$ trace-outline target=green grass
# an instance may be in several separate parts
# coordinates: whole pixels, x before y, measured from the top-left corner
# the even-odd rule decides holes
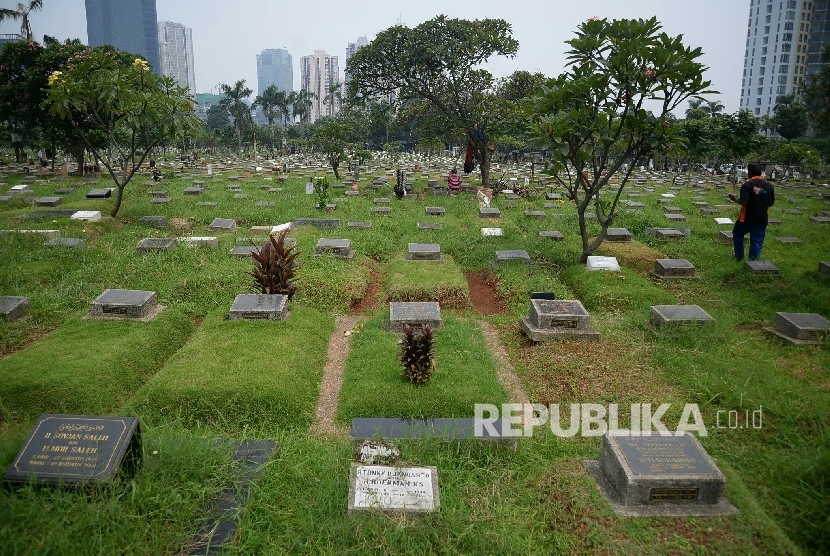
[[[167,308],[149,322],[103,319],[74,319],[31,346],[0,361],[0,406],[3,410],[2,419],[18,421],[27,420],[41,413],[107,414],[113,412],[159,370],[167,359],[186,343],[195,327],[182,312],[174,308]]]
[[[165,429],[149,430],[145,429],[143,437],[145,453],[143,467],[133,480],[119,478],[110,486],[75,489],[39,488],[28,485],[14,491],[0,494],[0,553],[7,554],[169,554],[176,553],[189,544],[196,531],[211,516],[207,511],[211,498],[222,489],[232,485],[234,476],[238,473],[231,461],[229,450],[216,443]],[[5,469],[11,462],[19,446],[26,437],[25,429],[17,427],[0,433],[0,466]]]
[[[467,282],[460,268],[450,256],[444,254],[444,259],[436,261],[415,261],[407,260],[402,257],[394,257],[385,267],[387,276],[386,285],[386,301],[392,302],[397,301],[438,301],[442,308],[469,308],[469,294]]]
[[[506,397],[496,378],[492,360],[480,331],[473,321],[442,314],[444,322],[436,331],[434,341],[435,367],[430,383],[422,386],[415,386],[409,383],[403,375],[403,369],[397,358],[400,348],[397,334],[383,331],[381,316],[376,316],[369,320],[358,334],[354,336],[344,372],[344,380],[339,402],[337,420],[347,424],[353,417],[393,417],[404,418],[473,417],[474,403],[487,403],[500,404],[506,402]]]
[[[226,321],[226,312],[210,314],[189,343],[175,354],[160,372],[139,391],[125,409],[154,425],[173,423],[187,429],[206,429],[231,435],[250,434],[273,434],[275,430],[310,426],[319,392],[319,383],[327,356],[327,345],[334,323],[332,318],[312,309],[291,304],[289,318],[284,321]]]

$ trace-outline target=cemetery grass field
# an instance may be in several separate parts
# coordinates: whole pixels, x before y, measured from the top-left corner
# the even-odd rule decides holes
[[[820,196],[830,189],[781,185],[762,255],[781,269],[781,276],[754,276],[731,257],[731,246],[718,242],[718,232],[732,229],[699,214],[693,196],[721,206],[727,190],[683,187],[672,200],[688,219],[678,225],[667,221],[658,200],[670,184],[653,184],[653,194],[628,183],[646,206],[636,211],[625,208],[614,225],[630,230],[634,243],[604,243],[597,254],[616,256],[622,272],[589,272],[577,263],[581,248],[574,207],[541,196],[508,203],[497,196],[501,219],[479,219],[475,194],[396,200],[388,186],[376,192],[363,185],[359,198],[329,190],[335,210],[321,214],[303,190],[308,177],[267,175],[239,183],[246,198],[235,199],[224,177],[214,176],[200,197],[180,194],[196,177],[181,176],[148,186],[140,176],[128,186],[118,218],[107,217],[114,201],[83,198],[94,185],[75,177],[32,186],[37,198],[71,186],[59,209],[101,210],[102,222],[80,222],[52,214],[20,218],[49,208],[33,207],[19,198],[0,205],[0,230],[60,229],[62,237],[84,238],[86,249],[44,248],[42,235],[0,234],[0,295],[28,296],[31,306],[27,319],[0,323],[0,469],[7,469],[40,413],[132,415],[141,418],[145,462],[135,478],[107,486],[65,490],[30,486],[0,493],[0,554],[187,554],[196,533],[212,519],[212,500],[221,490],[237,486],[241,472],[228,447],[215,439],[276,439],[280,447],[252,489],[229,554],[820,554],[830,552],[830,357],[827,344],[795,347],[766,331],[778,311],[818,313],[830,319],[830,277],[818,272],[818,261],[830,260],[830,225],[809,220],[829,208]],[[511,447],[482,441],[406,440],[398,442],[404,464],[438,467],[441,510],[422,517],[347,514],[349,467],[356,444],[344,434],[310,435],[330,340],[338,316],[355,316],[335,418],[338,430],[347,429],[352,417],[472,417],[474,403],[504,404],[510,397],[498,380],[480,323],[493,327],[531,402],[567,408],[571,403],[620,404],[621,427],[627,426],[630,403],[672,404],[662,421],[673,430],[685,404],[697,403],[709,434],[699,440],[727,477],[726,495],[740,513],[723,517],[621,518],[612,511],[581,463],[599,457],[599,437],[559,437],[543,425]],[[250,228],[321,216],[342,220],[339,229],[294,228],[301,264],[288,320],[280,322],[227,321],[226,316],[236,294],[253,293],[250,258],[228,255],[233,246],[261,243],[267,232]],[[435,334],[435,372],[429,385],[414,388],[401,374],[396,335],[383,330],[390,300],[440,300],[444,324]],[[580,299],[600,335],[598,341],[529,342],[519,327],[533,291],[552,291],[561,299]],[[85,319],[91,301],[109,287],[155,291],[164,310],[149,322]],[[649,325],[650,305],[698,304],[716,320],[715,326],[665,331]],[[477,313],[464,273],[485,272],[507,309],[489,316]],[[142,254],[135,247],[145,237],[215,236],[220,245]],[[650,275],[657,258],[687,258],[696,268],[698,280],[664,281]],[[312,256],[318,238],[350,239],[356,255],[351,261]],[[438,243],[445,260],[419,263],[403,259],[409,243]],[[729,410],[743,416],[762,407],[761,428],[723,426]],[[662,242],[646,232],[655,227],[688,227],[690,237]],[[532,261],[493,264],[495,250],[526,249]],[[211,232],[207,228],[215,217],[236,219],[235,231]],[[377,197],[389,197],[390,217],[371,212]],[[138,223],[146,215],[167,216],[166,229]],[[151,204],[151,190],[167,190],[170,203]],[[503,237],[482,237],[481,227],[502,227]],[[540,230],[561,230],[563,241],[538,236]],[[425,207],[445,207],[445,216],[426,216]],[[8,174],[0,196],[23,176]],[[545,210],[544,219],[525,217],[524,210]],[[414,193],[423,193],[426,178],[415,178]],[[441,223],[441,229],[418,229],[418,222]],[[370,229],[346,227],[352,221],[372,222]],[[779,236],[796,236],[802,243],[781,244]],[[715,215],[734,218],[735,209]]]

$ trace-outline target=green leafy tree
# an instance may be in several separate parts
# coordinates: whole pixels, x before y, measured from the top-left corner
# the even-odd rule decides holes
[[[87,50],[75,56],[65,72],[55,71],[48,78],[47,98],[45,105],[50,112],[70,122],[86,146],[107,169],[117,187],[117,198],[110,216],[116,216],[122,203],[124,190],[147,156],[159,145],[195,131],[202,124],[194,113],[187,90],[177,85],[173,79],[154,74],[145,60],[136,57],[131,64],[123,64],[119,56],[104,51]],[[113,149],[120,166],[108,156],[93,139],[93,135],[104,135],[108,149]],[[127,162],[137,158],[138,162],[128,168]]]
[[[779,183],[783,181],[789,174],[792,167],[806,161],[809,150],[806,146],[788,141],[779,141],[776,141],[776,148],[774,152],[775,161],[779,163],[783,166],[783,171]]]
[[[22,3],[18,3],[17,10],[8,9],[6,8],[0,9],[0,23],[6,19],[21,20],[20,35],[24,37],[27,42],[33,41],[33,35],[29,19],[30,12],[42,9],[42,0],[30,0],[28,4]]]
[[[721,152],[733,162],[733,167],[757,150],[761,144],[762,138],[759,134],[760,120],[747,110],[742,110],[718,118],[717,139]],[[737,181],[737,174],[735,174],[734,180]]]
[[[238,80],[233,87],[226,84],[220,84],[220,90],[226,96],[218,103],[227,110],[233,120],[233,124],[237,139],[237,153],[242,154],[242,137],[244,129],[252,124],[251,109],[244,101],[254,92],[249,88],[245,86],[245,80]]]
[[[614,20],[592,18],[579,26],[574,39],[569,40],[568,71],[549,82],[535,103],[532,126],[533,133],[551,148],[553,165],[550,170],[576,206],[582,242],[581,262],[585,262],[605,238],[609,226],[617,215],[617,203],[636,161],[657,146],[674,143],[679,140],[670,124],[669,113],[690,98],[709,93],[710,82],[703,79],[705,67],[696,60],[702,55],[701,48],[690,49],[682,44],[682,36],[672,37],[663,32],[656,19]],[[585,215],[591,205],[602,231],[593,239],[589,238]],[[618,177],[620,188],[607,199],[603,198],[604,189],[612,177]],[[647,101],[658,107],[654,114],[646,110]]]
[[[278,90],[276,86],[271,84],[264,90],[262,94],[257,96],[254,101],[252,108],[257,107],[261,108],[268,122],[270,143],[272,158],[274,153],[273,142],[273,126],[274,120],[282,114],[281,103],[286,96],[284,91]]]
[[[448,18],[442,15],[412,28],[394,26],[379,33],[370,44],[358,50],[348,61],[350,98],[394,98],[399,105],[414,101],[426,101],[431,110],[423,112],[433,119],[433,128],[439,127],[466,138],[471,142],[481,173],[482,184],[488,185],[490,166],[495,141],[500,132],[491,111],[495,95],[495,80],[489,72],[478,67],[494,56],[515,57],[519,43],[513,38],[510,23],[500,19],[487,19],[472,21]]]
[[[341,104],[342,100],[341,84],[333,81],[329,86],[323,101],[329,105],[329,115],[335,115],[335,105],[339,106]]]
[[[292,108],[292,114],[297,117],[299,117],[301,127],[305,126],[310,118],[313,101],[316,97],[314,93],[306,89],[300,89],[299,91],[295,91],[290,94],[289,98]]]
[[[788,141],[803,136],[806,132],[809,124],[807,109],[804,104],[798,102],[794,94],[777,96],[776,104],[773,110],[772,126],[779,135]]]

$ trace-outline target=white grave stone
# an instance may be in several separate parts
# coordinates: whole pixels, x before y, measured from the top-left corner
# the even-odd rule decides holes
[[[95,222],[101,220],[101,211],[78,211],[71,215],[69,219]]]
[[[715,222],[720,225],[732,225],[733,221],[729,218],[714,218]]]
[[[483,237],[488,237],[503,236],[503,228],[481,228],[481,232]]]
[[[349,502],[348,511],[361,511],[374,510],[398,512],[431,512],[440,506],[437,471],[436,467],[398,467],[371,465],[362,465],[354,463],[351,468]]]
[[[620,267],[616,258],[617,257],[597,256],[589,256],[587,259],[586,267],[588,271],[597,270],[620,271]]]

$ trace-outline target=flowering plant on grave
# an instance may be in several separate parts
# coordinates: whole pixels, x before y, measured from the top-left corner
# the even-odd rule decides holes
[[[404,373],[408,380],[415,385],[424,385],[430,380],[433,369],[433,333],[429,325],[424,324],[419,335],[411,325],[405,325],[401,351],[399,358],[404,368]]]

